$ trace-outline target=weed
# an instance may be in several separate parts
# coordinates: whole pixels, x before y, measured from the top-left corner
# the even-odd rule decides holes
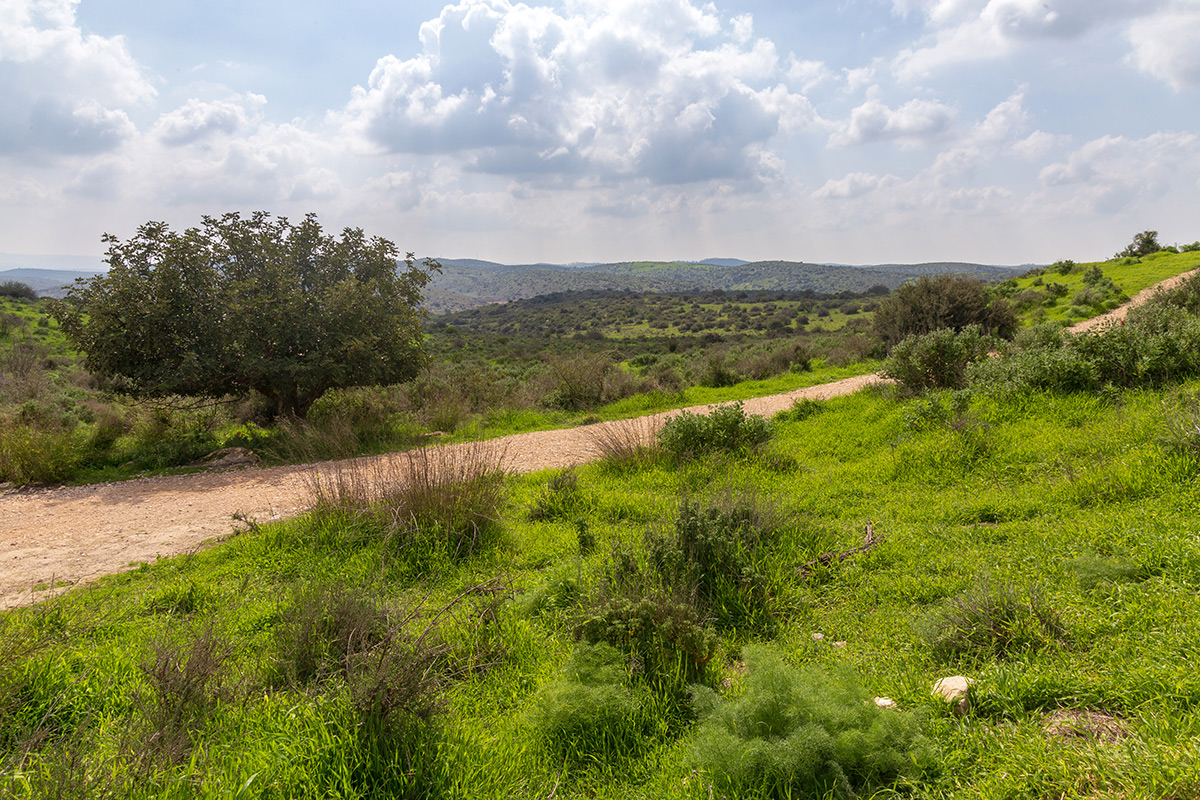
[[[604,423],[588,429],[593,446],[600,455],[602,468],[610,472],[624,473],[647,467],[657,460],[659,452],[657,447],[652,424],[645,418],[635,418]]]
[[[789,409],[776,413],[773,420],[784,422],[800,422],[823,412],[826,408],[825,404],[819,401],[807,398],[802,398],[795,401]]]
[[[312,472],[308,484],[312,507],[319,512],[350,510],[367,512],[384,523],[386,535],[395,537],[400,545],[430,538],[444,547],[452,558],[465,558],[496,541],[500,531],[499,520],[505,497],[501,451],[481,443],[456,446],[423,448],[383,458],[349,460]]]
[[[569,467],[553,474],[542,488],[535,500],[529,514],[530,521],[547,521],[576,519],[584,508],[586,501],[584,494],[578,485],[578,477],[574,468]]]
[[[930,761],[916,718],[898,711],[879,709],[851,675],[787,666],[778,653],[762,645],[747,645],[742,652],[748,670],[744,692],[722,702],[711,691],[697,690],[708,712],[699,729],[691,752],[691,761],[723,796],[762,798],[823,797],[857,797],[859,792],[878,787],[915,772]]]
[[[1010,658],[1041,649],[1053,643],[1062,644],[1067,641],[1068,633],[1057,612],[1046,604],[1040,591],[1035,588],[1030,591],[1027,600],[1010,585],[985,582],[956,597],[926,622],[925,638],[934,656],[942,660],[966,659],[977,661],[992,658]]]
[[[195,735],[217,709],[222,693],[223,668],[230,655],[230,646],[217,637],[211,626],[193,631],[182,639],[162,638],[152,643],[152,654],[142,663],[142,670],[150,691],[140,696],[137,703],[145,726],[137,759],[144,769],[153,771],[163,764],[177,764],[191,751]]]
[[[535,735],[542,747],[562,763],[577,767],[618,765],[640,755],[647,746],[644,739],[645,727],[639,709],[643,694],[627,683],[622,654],[606,644],[581,644],[576,647],[563,672],[562,678],[543,687],[535,699],[530,718]]]

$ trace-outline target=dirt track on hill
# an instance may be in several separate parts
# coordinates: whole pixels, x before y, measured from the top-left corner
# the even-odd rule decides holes
[[[149,478],[85,486],[13,491],[0,494],[0,609],[31,603],[54,592],[161,557],[190,552],[235,531],[235,515],[261,523],[296,515],[305,508],[308,482],[315,471],[334,468],[328,463]],[[564,467],[593,460],[599,455],[595,442],[606,426],[622,426],[620,421],[568,429],[519,434],[484,443],[496,449],[506,470],[520,473]],[[790,407],[798,398],[825,399],[852,393],[882,378],[868,375],[794,391],[745,401],[746,413],[768,416]],[[1139,293],[1128,305],[1074,327],[1083,331],[1122,320],[1129,307],[1144,301],[1158,286]],[[647,427],[654,430],[678,410],[643,418]],[[1159,286],[1175,285],[1186,276],[1177,276]],[[696,406],[687,410],[700,412],[712,406]]]

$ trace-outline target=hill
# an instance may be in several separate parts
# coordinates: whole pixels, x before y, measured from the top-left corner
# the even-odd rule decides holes
[[[1018,274],[1013,268],[958,262],[934,262],[911,265],[845,266],[776,260],[745,262],[734,259],[710,259],[705,262],[624,262],[575,267],[543,264],[509,266],[473,260],[444,260],[442,273],[433,280],[428,306],[434,312],[462,310],[479,305],[523,299],[554,293],[593,291],[669,292],[742,291],[817,292],[827,294],[842,292],[864,292],[878,285],[893,289],[924,274],[959,273],[989,281],[1002,281]]]

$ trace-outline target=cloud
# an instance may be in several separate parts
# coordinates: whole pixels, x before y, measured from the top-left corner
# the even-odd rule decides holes
[[[949,130],[956,116],[954,109],[937,101],[918,99],[911,100],[894,110],[876,98],[872,98],[852,110],[849,119],[829,138],[829,147],[847,147],[886,141],[894,141],[909,147],[926,144],[940,137]]]
[[[1020,47],[1046,41],[1059,43],[1079,38],[1093,31],[1109,26],[1129,23],[1152,13],[1167,0],[893,0],[894,10],[900,14],[921,13],[930,32],[928,43],[903,50],[894,61],[893,67],[902,79],[915,80],[954,64],[1008,56]]]
[[[204,141],[216,136],[229,136],[246,127],[259,110],[266,102],[266,98],[260,95],[250,94],[244,98],[238,97],[228,100],[204,102],[194,98],[189,100],[182,106],[160,117],[151,130],[150,134],[168,146],[182,146]]]
[[[1091,140],[1074,151],[1063,161],[1052,163],[1041,170],[1039,177],[1046,202],[1061,213],[1113,213],[1140,199],[1152,199],[1169,195],[1172,189],[1182,184],[1190,186],[1200,175],[1200,137],[1193,133],[1161,132],[1139,139],[1132,139],[1120,136],[1104,136]]]
[[[901,182],[899,178],[893,175],[886,175],[882,176],[863,172],[857,172],[848,174],[839,180],[830,179],[823,187],[812,194],[814,199],[848,199],[862,196],[878,188],[885,188]]]
[[[597,177],[610,180],[645,178],[664,185],[718,179],[750,181],[764,179],[762,149],[776,136],[812,125],[818,117],[806,98],[788,88],[787,81],[817,77],[809,67],[783,66],[772,42],[753,36],[753,18],[743,14],[723,24],[712,6],[681,0],[602,2],[587,0],[566,4],[564,11],[494,0],[463,0],[421,27],[422,53],[410,59],[380,58],[365,87],[357,87],[335,121],[363,150],[413,154],[465,154],[476,171],[527,178]]]
[[[87,154],[113,150],[136,131],[123,107],[148,102],[156,93],[127,50],[122,38],[85,35],[75,23],[76,0],[6,0],[0,7],[0,87],[0,103],[4,109],[0,130],[0,154],[15,155],[27,153],[38,157]]]
[[[1196,4],[1176,1],[1156,14],[1138,20],[1131,25],[1128,35],[1133,46],[1131,58],[1140,70],[1165,82],[1177,91],[1200,86],[1200,47],[1196,46],[1200,38],[1200,8]]]

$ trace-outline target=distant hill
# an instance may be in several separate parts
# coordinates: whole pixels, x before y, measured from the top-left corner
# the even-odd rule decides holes
[[[893,289],[924,274],[958,273],[988,281],[1000,281],[1019,274],[1014,268],[959,262],[935,262],[911,265],[890,264],[869,266],[847,266],[784,261],[745,262],[735,259],[710,259],[705,262],[627,262],[578,266],[536,264],[511,266],[471,260],[443,260],[443,272],[433,279],[426,306],[433,312],[457,311],[488,303],[505,302],[559,292],[620,291],[692,292],[713,290],[798,292],[808,290],[824,293],[861,292],[878,285]]]
[[[426,306],[433,312],[453,311],[559,292],[607,291],[693,292],[714,290],[798,292],[808,290],[822,293],[861,292],[878,285],[893,289],[923,274],[958,273],[988,281],[1003,280],[1023,272],[1029,265],[1018,268],[958,262],[854,266],[785,261],[748,262],[731,258],[714,258],[699,262],[642,262],[508,265],[480,259],[439,259],[443,271],[434,278],[426,293]],[[103,273],[101,260],[75,256],[17,256],[0,254],[0,265],[14,267],[0,270],[0,281],[14,280],[26,283],[43,296],[62,297],[75,279]],[[59,265],[78,264],[78,268],[53,268],[38,266],[36,262]]]
[[[102,274],[102,270],[72,270],[25,268],[0,270],[0,282],[13,281],[24,283],[29,286],[41,296],[48,297],[62,297],[66,295],[67,288],[79,277],[87,278],[98,274]]]

